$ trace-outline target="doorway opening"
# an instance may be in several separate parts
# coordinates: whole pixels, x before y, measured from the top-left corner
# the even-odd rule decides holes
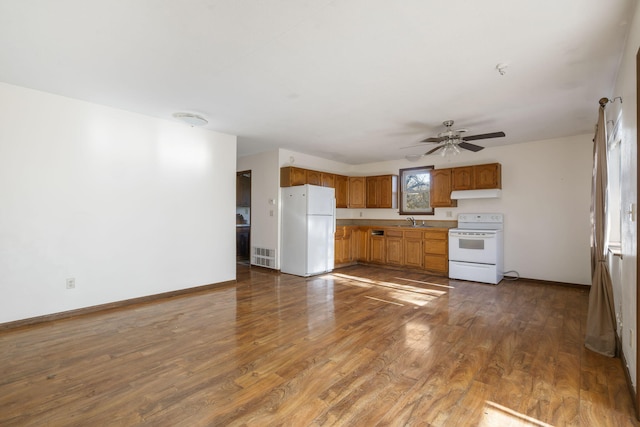
[[[237,173],[236,178],[236,259],[237,263],[250,265],[250,246],[251,224],[251,171],[242,171]]]

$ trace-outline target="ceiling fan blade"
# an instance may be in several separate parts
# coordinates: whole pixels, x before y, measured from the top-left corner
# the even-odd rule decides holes
[[[444,143],[443,145],[438,146],[426,152],[425,155],[427,155],[431,154],[440,149],[444,147]]]
[[[425,139],[419,142],[431,142],[435,143],[440,142],[448,138],[446,137],[432,137]]]
[[[504,137],[506,136],[504,132],[494,132],[492,133],[482,134],[462,137],[463,142],[464,141],[469,141],[483,139],[495,138],[500,137]]]
[[[484,147],[477,145],[465,142],[461,142],[457,145],[461,148],[475,152],[477,152],[484,149]]]

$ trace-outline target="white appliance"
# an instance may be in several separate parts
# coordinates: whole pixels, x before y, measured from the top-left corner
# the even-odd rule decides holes
[[[281,215],[282,221],[281,232],[281,257],[280,262],[281,272],[305,277],[326,272],[332,271],[334,267],[335,202],[335,189],[308,184],[303,186],[285,187],[281,189]]]
[[[503,279],[503,214],[482,214],[459,214],[458,219],[458,228],[449,229],[449,278],[496,284]]]

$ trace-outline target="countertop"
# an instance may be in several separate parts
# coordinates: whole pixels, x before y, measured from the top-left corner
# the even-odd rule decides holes
[[[448,221],[444,220],[424,220],[425,226],[422,226],[423,220],[416,220],[417,226],[415,227],[411,226],[407,220],[388,220],[362,219],[339,219],[335,221],[337,226],[351,226],[384,227],[393,227],[415,229],[446,228],[445,229],[457,227],[457,221],[455,220]]]

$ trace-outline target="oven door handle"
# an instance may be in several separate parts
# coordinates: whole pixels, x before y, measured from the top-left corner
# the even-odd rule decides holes
[[[477,235],[462,234],[454,232],[453,232],[451,233],[450,233],[449,237],[453,237],[458,238],[467,239],[482,240],[491,239],[495,238],[495,234]]]

